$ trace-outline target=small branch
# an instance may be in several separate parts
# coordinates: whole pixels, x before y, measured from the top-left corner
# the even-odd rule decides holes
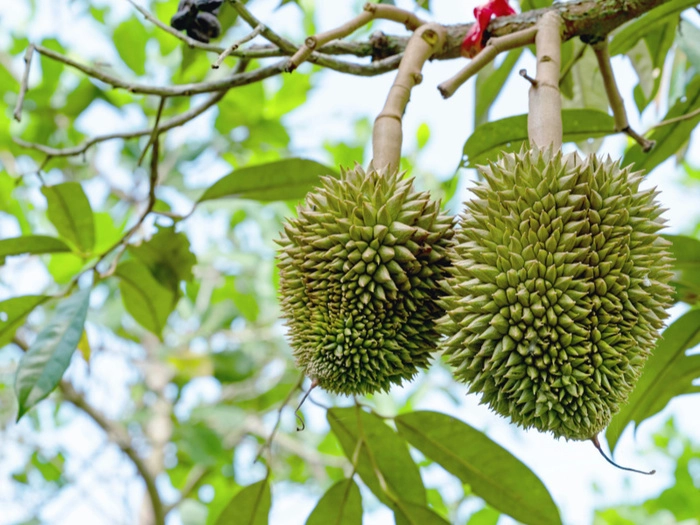
[[[247,9],[243,3],[238,0],[229,0],[238,13],[241,18],[253,29],[259,26],[262,26],[261,35],[266,39],[277,46],[279,49],[288,54],[293,54],[296,52],[297,48],[292,42],[279,35],[260,21]]]
[[[155,121],[152,132],[147,143],[142,152],[137,162],[137,166],[141,166],[141,164],[147,152],[150,147],[154,142],[159,135],[158,128],[160,120],[165,103],[166,99],[165,97],[161,97],[157,111]]]
[[[530,86],[529,94],[528,133],[531,145],[541,149],[550,148],[558,151],[561,147],[563,138],[561,112],[561,98],[559,87],[561,52],[561,27],[562,21],[559,15],[552,11],[548,11],[538,22],[535,42],[536,46],[537,64],[536,83]]]
[[[158,177],[159,138],[157,134],[153,142],[151,157],[149,184],[149,190],[147,206],[137,221],[126,233],[123,237],[102,254],[92,267],[95,271],[99,263],[106,258],[108,254],[118,248],[119,249],[106,272],[99,274],[99,279],[104,279],[114,274],[122,255],[126,250],[130,239],[143,223],[152,210],[156,202],[155,190],[157,185]]]
[[[700,108],[687,114],[676,117],[662,121],[654,125],[649,129],[654,129],[673,124],[679,122],[697,117],[700,113]]]
[[[216,61],[212,65],[212,69],[218,69],[222,64],[224,59],[230,55],[234,51],[243,44],[248,42],[260,34],[264,27],[263,25],[259,24],[247,35],[240,39],[234,42],[220,54]]]
[[[133,6],[149,21],[164,31],[187,44],[191,48],[197,48],[211,52],[220,53],[224,50],[219,46],[211,44],[200,42],[191,38],[185,34],[164,23],[148,11],[148,10],[137,4],[132,0],[126,0]]]
[[[616,131],[624,132],[635,140],[641,147],[645,153],[650,151],[653,147],[655,143],[645,138],[634,131],[629,125],[623,100],[620,94],[611,65],[607,39],[592,46],[596,56],[601,73],[607,97],[614,116]]]
[[[20,90],[13,115],[17,122],[21,122],[21,117],[22,109],[26,93],[28,89],[28,83],[31,63],[35,47],[33,44],[30,44],[27,49],[24,57],[25,67],[20,86]]]
[[[410,12],[391,5],[385,5],[365,3],[362,13],[339,27],[316,35],[307,37],[303,46],[299,48],[289,61],[287,71],[292,72],[310,57],[315,49],[329,42],[346,37],[375,19],[385,19],[403,23],[407,29],[413,31],[425,23],[425,22]]]
[[[449,98],[455,93],[457,89],[489,63],[494,60],[496,56],[502,52],[529,45],[534,43],[537,30],[534,26],[527,29],[511,34],[505,36],[489,39],[485,47],[461,70],[456,75],[439,85],[438,89],[444,98]]]
[[[154,478],[143,460],[133,447],[127,430],[117,422],[111,421],[89,404],[85,397],[74,388],[71,383],[62,379],[59,386],[64,398],[91,418],[98,426],[104,430],[110,440],[120,447],[134,465],[145,483],[152,504],[154,517],[156,525],[165,525],[165,516],[162,501],[158,492]],[[15,336],[12,341],[24,352],[28,351],[29,345],[22,339]]]
[[[283,401],[277,412],[277,419],[269,436],[260,448],[253,463],[258,461],[266,450],[271,450],[272,443],[279,428],[281,421],[282,413],[291,400],[292,397],[295,392],[300,389],[306,376],[302,374],[297,382],[287,395]]]
[[[400,56],[393,56],[368,64],[360,64],[347,62],[333,58],[325,54],[314,52],[307,59],[317,65],[341,72],[359,76],[372,76],[396,69],[400,61]],[[229,0],[242,18],[252,28],[262,25],[261,35],[280,49],[285,55],[294,55],[298,50],[297,46],[260,22],[239,0]],[[289,61],[285,61],[283,71],[287,71]]]
[[[59,149],[35,143],[30,143],[14,137],[13,141],[22,147],[39,151],[51,157],[64,157],[75,156],[83,154],[93,145],[103,142],[116,139],[130,139],[148,135],[153,133],[153,129],[149,128],[130,132],[116,133],[97,136],[87,140],[82,144],[74,147]],[[158,134],[180,126],[192,120],[220,101],[225,95],[227,91],[219,91],[212,94],[203,104],[177,116],[163,122],[157,129]]]
[[[202,481],[211,471],[207,468],[203,467],[200,465],[195,465],[189,473],[186,479],[183,487],[177,500],[171,504],[164,507],[164,512],[166,516],[174,509],[178,507],[185,499],[187,499]]]
[[[133,447],[129,438],[128,433],[121,425],[108,419],[89,404],[82,394],[75,390],[69,382],[62,380],[59,386],[64,398],[86,414],[100,427],[104,430],[110,439],[121,448],[134,465],[145,484],[151,502],[155,525],[165,525],[165,514],[163,504],[158,491],[155,480],[144,461]]]
[[[433,23],[423,25],[416,30],[410,40],[395,79],[382,110],[375,120],[373,130],[373,164],[375,169],[380,170],[386,169],[390,171],[398,169],[401,155],[402,139],[402,118],[410,97],[411,89],[422,81],[422,68],[426,60],[436,53],[440,52],[445,42],[445,31],[444,26]]]
[[[282,60],[269,66],[259,68],[250,72],[236,74],[212,81],[170,86],[157,86],[146,84],[129,82],[108,74],[93,67],[82,64],[48,48],[35,44],[36,51],[59,62],[63,63],[80,71],[89,76],[106,83],[116,88],[120,88],[136,94],[156,95],[168,97],[175,96],[190,96],[196,94],[225,90],[257,82],[278,74],[284,71],[286,60]]]

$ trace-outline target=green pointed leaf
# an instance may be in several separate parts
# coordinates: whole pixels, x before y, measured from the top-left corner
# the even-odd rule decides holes
[[[174,226],[170,227],[159,227],[158,232],[147,241],[137,246],[130,246],[129,251],[134,257],[144,263],[159,283],[172,291],[175,296],[180,294],[180,281],[191,281],[193,277],[192,267],[197,263],[196,258],[190,249],[190,241],[184,232],[176,233]]]
[[[167,322],[168,317],[175,307],[176,298],[173,292],[159,283],[153,276],[146,265],[136,260],[127,260],[118,265],[114,275],[120,278],[119,286],[126,311],[142,326],[160,337]]]
[[[677,17],[677,13],[695,6],[698,2],[691,0],[672,0],[665,2],[660,6],[625,24],[613,33],[609,48],[611,56],[623,53],[625,53],[633,47],[647,34],[666,24],[672,18]]]
[[[696,304],[700,299],[700,240],[691,237],[680,235],[663,235],[664,238],[672,243],[670,250],[674,260],[673,266],[674,276],[671,283],[675,288],[676,292],[675,300],[685,302],[689,304]]]
[[[132,71],[138,75],[145,75],[146,47],[148,36],[144,27],[134,15],[120,24],[114,31],[113,41],[119,55],[124,62]]]
[[[471,486],[473,493],[484,499],[490,506],[526,524],[541,525],[561,523],[558,510],[545,486],[530,469],[505,449],[491,440],[487,436],[463,422],[441,413],[426,411],[401,414],[395,420],[399,433],[428,458],[440,464],[443,468]]]
[[[449,525],[449,522],[447,521],[427,506],[402,501],[400,504],[393,507],[396,525]]]
[[[362,504],[361,495],[358,487],[352,479],[345,479],[336,483],[325,493],[316,506],[307,520],[305,525],[362,525]]]
[[[244,488],[236,494],[222,511],[215,523],[217,525],[267,525],[268,521],[268,517],[271,505],[271,495],[270,488],[267,478],[261,481]]]
[[[49,296],[37,295],[30,295],[11,298],[0,302],[0,347],[2,347],[11,341],[17,329],[24,324],[24,322],[33,309],[50,298]]]
[[[338,439],[345,454],[351,461],[359,439],[363,439],[357,465],[357,472],[365,483],[381,501],[391,507],[392,498],[425,506],[427,499],[425,490],[418,468],[412,459],[405,441],[379,417],[354,407],[347,408],[333,408],[326,413],[331,429]],[[388,497],[381,486],[374,466],[380,472],[393,496]],[[358,416],[361,423],[361,431],[358,424]]]
[[[24,254],[40,254],[64,252],[69,252],[71,248],[59,239],[49,236],[37,235],[28,235],[19,237],[4,239],[0,240],[0,264],[4,263],[4,258],[8,256],[14,256]]]
[[[496,161],[501,152],[508,152],[519,151],[522,145],[528,139],[527,126],[527,115],[519,115],[487,123],[477,127],[464,145],[462,166],[471,168],[489,161]],[[578,142],[615,133],[614,128],[614,119],[606,113],[600,111],[587,109],[570,109],[562,111],[563,129],[563,142]]]
[[[38,335],[35,341],[23,356],[16,371],[15,390],[19,403],[18,420],[31,408],[51,393],[59,383],[70,363],[71,358],[81,339],[89,305],[90,289],[88,288],[60,301],[50,322]]]
[[[48,202],[47,214],[49,219],[56,228],[60,236],[72,243],[81,252],[85,254],[92,253],[95,241],[95,230],[93,214],[90,204],[80,184],[76,182],[68,182],[50,186],[43,186],[42,191]]]
[[[221,198],[240,198],[257,200],[265,202],[279,200],[295,200],[304,198],[307,192],[318,184],[320,176],[326,175],[338,176],[335,171],[321,164],[311,160],[295,158],[270,163],[237,169],[232,173],[222,178],[204,192],[198,202]]]
[[[623,166],[634,163],[634,169],[650,171],[668,158],[674,155],[687,141],[700,120],[700,112],[693,117],[656,128],[646,138],[656,141],[655,147],[648,153],[644,153],[637,143],[627,150],[622,162]],[[685,95],[674,104],[662,120],[663,121],[683,116],[700,109],[700,75],[696,75],[686,87]]]
[[[610,449],[614,449],[627,425],[632,422],[638,426],[641,422],[661,411],[673,397],[685,394],[700,392],[700,386],[693,385],[693,381],[700,376],[700,354],[686,355],[686,352],[700,343],[700,310],[691,310],[670,325],[663,333],[650,357],[644,367],[639,381],[629,397],[629,401],[613,418],[606,432],[606,436]]]

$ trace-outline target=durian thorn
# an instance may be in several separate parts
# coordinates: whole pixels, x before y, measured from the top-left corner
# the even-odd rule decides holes
[[[295,415],[299,423],[296,429],[298,431],[303,431],[305,428],[305,423],[301,415],[300,410],[303,404],[306,400],[312,391],[318,384],[317,380],[313,380],[307,392],[303,396],[296,409],[295,410]]]
[[[632,468],[626,467],[621,466],[608,457],[602,449],[597,436],[593,436],[590,440],[598,450],[607,462],[619,469],[623,470],[637,473],[645,475],[653,475],[657,472],[654,470],[648,471],[644,471]]]

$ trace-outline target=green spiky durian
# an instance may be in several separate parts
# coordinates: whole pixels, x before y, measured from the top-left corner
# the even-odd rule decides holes
[[[448,314],[440,320],[440,330],[449,336],[443,347],[456,377],[469,383],[470,391],[482,393],[482,402],[522,427],[552,432],[555,436],[578,440],[590,439],[606,427],[612,417],[627,400],[654,345],[672,300],[669,243],[658,235],[664,224],[654,190],[639,190],[642,174],[608,160],[532,150],[506,155],[498,162],[479,169],[485,180],[472,190],[476,197],[468,203],[455,239],[451,277],[442,283],[446,294],[440,303]]]
[[[438,281],[444,278],[449,264],[447,253],[453,234],[453,219],[440,211],[439,201],[430,200],[428,192],[415,192],[411,180],[402,179],[403,173],[384,174],[371,169],[366,174],[358,165],[354,170],[342,171],[340,178],[322,177],[322,186],[307,196],[305,205],[298,209],[298,218],[289,219],[282,234],[278,260],[282,309],[287,321],[291,343],[298,366],[321,387],[330,392],[342,394],[364,394],[382,391],[413,377],[419,368],[426,366],[439,338],[434,323],[445,312],[435,303],[441,292]]]

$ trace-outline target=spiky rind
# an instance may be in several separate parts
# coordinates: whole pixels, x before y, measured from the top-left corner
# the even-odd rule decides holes
[[[654,189],[639,190],[642,175],[609,160],[533,150],[506,155],[498,162],[479,169],[485,180],[474,189],[475,198],[468,203],[455,238],[452,274],[443,284],[446,295],[440,302],[448,314],[440,320],[440,330],[449,336],[443,347],[457,378],[469,383],[470,391],[482,393],[482,402],[522,427],[552,432],[555,436],[578,440],[588,439],[602,431],[628,397],[655,343],[672,300],[669,243],[658,235],[664,224]]]
[[[434,323],[444,312],[435,301],[442,293],[437,283],[445,277],[449,261],[447,254],[453,235],[453,218],[441,213],[438,201],[430,200],[428,192],[415,192],[411,179],[403,179],[403,173],[384,174],[371,169],[366,173],[358,166],[354,170],[342,171],[341,178],[324,177],[320,188],[308,195],[304,206],[298,209],[298,218],[289,219],[282,234],[278,259],[282,309],[287,321],[291,343],[298,366],[324,389],[339,394],[365,394],[383,391],[415,375],[418,368],[426,366],[439,338]]]

